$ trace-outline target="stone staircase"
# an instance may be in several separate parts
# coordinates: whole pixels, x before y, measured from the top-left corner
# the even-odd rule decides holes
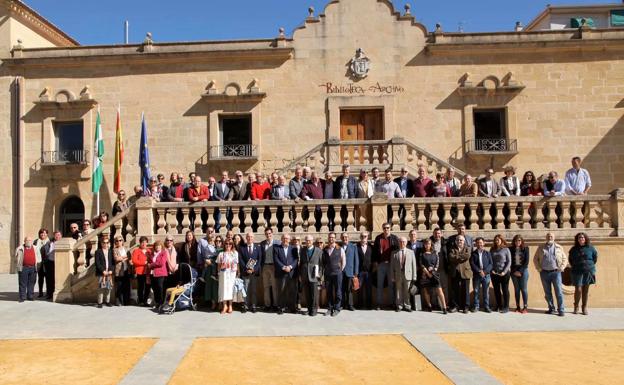
[[[389,167],[396,171],[403,167],[407,167],[411,175],[417,175],[417,171],[420,166],[426,166],[429,175],[434,175],[439,172],[445,173],[448,168],[455,168],[457,176],[461,178],[466,173],[456,168],[449,163],[408,141],[403,138],[397,137],[388,140],[362,141],[341,141],[336,138],[332,138],[328,141],[319,144],[298,158],[294,159],[279,171],[288,175],[292,174],[296,166],[307,166],[317,171],[324,172],[329,170],[334,173],[340,173],[343,164],[349,164],[355,174],[360,169],[370,170],[376,166],[382,171]]]

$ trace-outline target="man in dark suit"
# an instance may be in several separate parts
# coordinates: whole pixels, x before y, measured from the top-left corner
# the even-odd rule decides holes
[[[322,275],[321,263],[322,257],[322,250],[314,246],[314,238],[309,234],[305,236],[305,248],[301,249],[299,261],[299,267],[300,279],[307,307],[308,315],[313,316],[317,315],[319,304],[319,280]]]
[[[414,184],[413,180],[409,176],[408,171],[406,167],[402,167],[400,171],[400,176],[394,179],[394,181],[399,187],[404,198],[410,198],[414,196]],[[406,211],[404,205],[399,205],[398,215],[400,220],[400,224],[402,228],[405,226],[405,221]]]
[[[390,275],[390,266],[391,256],[393,252],[399,249],[399,239],[395,235],[390,233],[391,224],[385,222],[382,226],[383,232],[376,237],[374,241],[373,252],[373,270],[377,272],[376,282],[377,284],[376,309],[380,310],[383,305],[384,281],[385,279],[388,285],[391,302],[394,303],[394,290],[392,286],[392,281]]]
[[[295,170],[295,174],[293,178],[289,181],[289,198],[293,200],[299,200],[299,197],[303,188],[304,183],[303,174],[303,170],[301,166],[297,166]]]
[[[271,228],[267,228],[265,231],[265,239],[260,243],[261,255],[261,259],[260,264],[263,288],[263,292],[264,306],[266,310],[273,308],[277,308],[279,295],[278,288],[274,266],[273,250],[273,246],[280,245],[279,241],[273,239],[273,232]]]
[[[262,253],[261,247],[255,244],[254,243],[254,234],[250,231],[245,236],[245,244],[239,246],[239,251],[240,255],[239,260],[239,267],[240,275],[244,283],[247,295],[242,310],[243,313],[249,309],[254,314],[257,310],[257,283],[260,278],[260,261]]]
[[[334,178],[331,171],[327,171],[325,174],[325,179],[321,180],[322,190],[323,188],[323,199],[337,199],[335,195],[335,191],[336,187]],[[327,215],[328,221],[328,228],[333,232],[334,225],[335,211],[333,205],[328,207]]]
[[[350,175],[350,167],[347,163],[342,166],[342,175],[337,178],[334,184],[334,199],[355,199],[357,196],[358,185],[357,181],[354,177]]]
[[[478,237],[475,241],[476,248],[472,253],[470,260],[470,263],[473,273],[474,305],[471,311],[476,313],[479,309],[479,294],[481,290],[483,294],[484,311],[490,314],[489,297],[490,273],[493,267],[493,262],[490,253],[484,249],[485,242],[482,237]]]
[[[101,247],[95,251],[95,261],[96,269],[95,274],[98,279],[98,292],[97,307],[101,309],[104,299],[108,307],[113,306],[110,302],[110,295],[112,287],[114,264],[113,251],[111,247],[109,237],[105,237],[100,241]]]
[[[290,244],[290,235],[286,233],[282,235],[282,245],[273,245],[273,258],[275,265],[275,275],[279,291],[278,310],[278,314],[282,314],[285,311],[297,312],[296,305],[296,293],[295,274],[297,266],[297,260],[293,248]]]
[[[215,183],[214,188],[214,195],[211,196],[211,200],[218,201],[224,201],[228,199],[230,192],[230,182],[229,175],[228,171],[223,171],[221,180]],[[215,226],[215,230],[219,232],[220,226],[221,211],[219,209],[215,209],[214,212]],[[227,225],[228,230],[231,229],[232,213],[231,209],[227,209],[226,212]]]
[[[353,282],[354,278],[358,278],[359,268],[359,260],[356,246],[349,242],[349,238],[348,233],[344,232],[341,235],[341,247],[345,254],[346,263],[345,264],[342,289],[343,291],[343,302],[344,307],[351,311],[355,311],[353,298],[354,296],[354,287]]]
[[[369,242],[369,237],[368,232],[365,231],[360,234],[360,240],[357,245],[358,263],[360,269],[359,273],[360,289],[360,303],[362,308],[372,309],[372,281],[373,277],[372,270],[372,246]]]

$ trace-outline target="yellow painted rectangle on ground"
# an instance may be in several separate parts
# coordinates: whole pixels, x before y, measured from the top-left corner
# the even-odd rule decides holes
[[[213,338],[197,339],[172,377],[169,385],[218,384],[357,384],[385,384],[389,385],[406,384],[451,384],[449,380],[419,352],[402,337],[397,335],[383,335],[379,336],[348,336]]]
[[[17,384],[22,385],[36,384],[57,385],[77,384],[86,385],[112,385],[117,384],[155,343],[156,339],[71,339],[67,340],[0,340],[0,384],[5,385]]]
[[[442,338],[452,346],[463,353],[500,381],[510,385],[547,384],[551,385],[590,384],[615,384],[624,382],[624,331],[590,331],[586,332],[537,332],[444,334]]]

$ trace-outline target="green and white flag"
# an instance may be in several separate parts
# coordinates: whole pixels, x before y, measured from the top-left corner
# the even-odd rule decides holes
[[[96,126],[95,139],[93,151],[93,164],[92,187],[92,192],[98,194],[101,186],[103,180],[103,169],[102,162],[104,154],[104,143],[102,137],[102,131],[100,114],[99,107],[98,108],[96,122]]]

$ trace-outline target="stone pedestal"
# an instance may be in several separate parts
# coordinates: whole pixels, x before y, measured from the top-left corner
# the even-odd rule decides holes
[[[73,250],[74,244],[77,242],[71,238],[63,238],[55,243],[55,291],[53,295],[53,302],[73,302],[73,297],[71,287],[74,270],[75,256]]]

